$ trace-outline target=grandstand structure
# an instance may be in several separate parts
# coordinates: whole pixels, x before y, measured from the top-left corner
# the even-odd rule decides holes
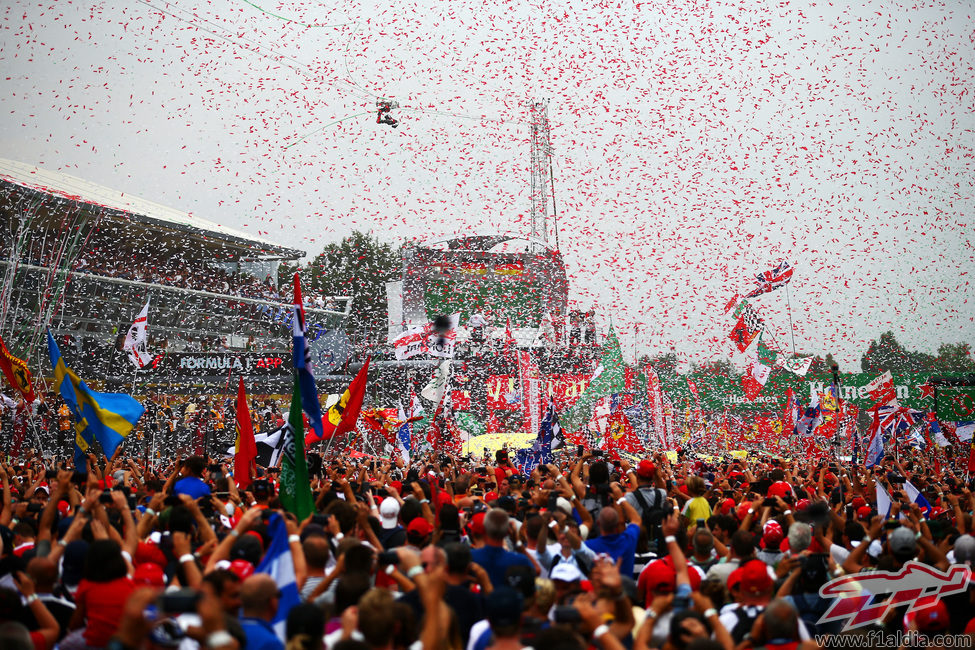
[[[304,253],[199,217],[57,172],[0,158],[0,219],[5,226],[0,249],[0,333],[13,353],[26,359],[37,376],[51,376],[44,331],[49,326],[67,363],[83,376],[129,387],[136,375],[142,387],[177,393],[240,373],[270,392],[287,392],[291,366],[291,290],[279,295],[277,274],[280,263],[295,263]],[[320,378],[341,366],[348,358],[350,346],[343,328],[352,307],[350,298],[321,296],[305,309],[312,349]],[[153,358],[147,366],[137,369],[120,349],[124,333],[149,301],[149,353]]]

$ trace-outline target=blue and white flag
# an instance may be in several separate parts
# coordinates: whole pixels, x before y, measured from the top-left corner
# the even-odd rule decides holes
[[[813,392],[809,405],[802,411],[796,423],[796,435],[804,437],[812,436],[822,422],[822,415],[818,393]]]
[[[888,518],[892,505],[892,500],[890,495],[879,482],[876,484],[877,510],[878,514],[884,519]]]
[[[279,600],[279,608],[274,618],[271,622],[276,634],[283,643],[286,639],[285,628],[288,614],[292,608],[301,602],[297,585],[293,559],[288,539],[289,535],[284,519],[277,512],[271,516],[268,526],[268,535],[271,541],[262,561],[256,569],[255,573],[262,573],[270,575],[275,581],[281,594]]]
[[[305,322],[299,276],[296,272],[294,276],[293,323],[293,367],[298,376],[298,380],[301,398],[302,409],[308,417],[311,427],[319,440],[324,437],[322,414],[315,381],[310,353],[305,336]]]
[[[932,506],[918,489],[909,481],[905,481],[904,486],[904,490],[907,496],[911,501],[919,506],[926,516],[931,511]]]
[[[396,432],[396,448],[404,462],[409,464],[410,460],[411,444],[411,432],[409,419],[405,413],[401,403],[398,405],[398,418],[401,423]]]
[[[884,436],[883,431],[875,427],[872,431],[872,437],[869,442],[866,450],[865,467],[869,469],[880,463],[882,461],[884,453]]]

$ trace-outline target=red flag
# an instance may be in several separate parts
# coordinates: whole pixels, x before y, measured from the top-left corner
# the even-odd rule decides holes
[[[742,382],[746,397],[750,401],[754,401],[761,392],[771,372],[771,368],[761,363],[750,363],[748,370],[742,376]]]
[[[608,418],[607,432],[603,444],[603,448],[612,460],[621,460],[620,451],[632,458],[641,456],[645,451],[629,421],[620,408]]]
[[[967,469],[968,473],[972,473],[975,472],[975,444],[972,444],[970,448],[970,452]],[[973,438],[973,442],[975,442],[975,438]]]
[[[236,404],[236,431],[234,465],[234,478],[238,488],[245,489],[249,486],[253,478],[256,468],[257,449],[247,402],[243,378],[239,376],[239,383]]]
[[[332,405],[323,419],[323,435],[320,439],[312,430],[305,437],[305,446],[353,431],[356,426],[364,399],[369,363],[371,359],[370,356],[336,404]]]
[[[896,400],[896,392],[891,373],[887,370],[884,374],[868,383],[865,387],[877,406],[882,406]]]
[[[26,362],[11,354],[0,337],[0,368],[11,386],[19,392],[28,404],[32,404],[37,399],[33,389],[31,374],[27,366]]]
[[[749,330],[743,314],[736,323],[729,336],[739,351],[744,352],[757,335],[760,330]]]

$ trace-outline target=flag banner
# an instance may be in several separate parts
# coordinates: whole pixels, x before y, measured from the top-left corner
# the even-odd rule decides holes
[[[624,392],[625,384],[624,370],[625,366],[622,356],[619,341],[614,330],[611,325],[602,353],[601,359],[587,387],[576,403],[563,412],[561,419],[563,428],[570,431],[576,431],[583,427],[590,419],[597,401],[614,393]]]
[[[795,435],[796,427],[798,420],[802,412],[801,404],[791,388],[786,391],[786,404],[782,418],[782,425],[783,431],[787,431],[791,435]]]
[[[637,460],[646,453],[645,448],[628,419],[620,409],[609,416],[607,429],[602,441],[602,448],[607,452],[607,456],[612,460],[618,461],[624,458],[633,462]]]
[[[149,300],[137,316],[125,335],[122,347],[127,354],[130,361],[136,368],[141,369],[146,367],[153,359],[153,355],[149,354],[146,348],[148,341],[148,318]]]
[[[802,377],[806,375],[813,361],[813,357],[802,357],[788,358],[783,355],[778,355],[776,359],[776,364],[792,374]]]
[[[879,425],[887,440],[893,440],[900,444],[908,445],[918,448],[924,447],[923,431],[918,430],[925,422],[925,412],[897,406],[878,407],[875,412],[879,419]]]
[[[255,464],[265,468],[276,467],[280,461],[285,437],[283,434],[287,424],[281,427],[265,433],[254,434],[255,447],[256,451]],[[228,455],[235,456],[237,449],[236,444],[227,450]]]
[[[935,410],[940,421],[966,421],[975,420],[975,386],[938,386],[936,391],[937,399]]]
[[[290,548],[289,536],[284,519],[277,513],[272,513],[267,528],[267,535],[270,541],[261,563],[256,567],[255,572],[270,575],[278,586],[278,610],[270,623],[282,644],[286,639],[286,619],[292,608],[301,603],[297,584],[293,558]]]
[[[294,282],[293,307],[294,312],[293,327],[293,363],[301,395],[300,403],[309,420],[312,429],[312,433],[320,439],[324,436],[322,412],[313,370],[310,350],[307,344],[306,329],[299,275],[294,273]]]
[[[647,383],[647,405],[650,413],[655,435],[662,449],[666,450],[671,448],[664,426],[663,397],[658,374],[652,366],[647,365],[645,372]]]
[[[444,361],[440,363],[431,380],[420,392],[420,396],[435,404],[439,404],[448,385],[452,369],[452,365],[450,361]]]
[[[764,294],[786,285],[791,280],[794,269],[786,262],[783,262],[771,270],[761,273],[755,276],[757,281],[757,286],[749,293],[744,297],[751,298]]]
[[[25,361],[10,353],[2,338],[0,338],[0,367],[9,384],[20,393],[24,400],[31,404],[37,399],[32,384],[32,377]]]
[[[821,409],[819,403],[818,394],[816,394],[809,404],[801,413],[796,424],[796,435],[803,437],[811,437],[822,422],[822,418]]]
[[[869,382],[865,387],[876,406],[883,406],[897,401],[897,397],[892,375],[889,370],[882,375]]]
[[[723,309],[723,314],[727,315],[732,309],[736,308],[742,299],[742,297],[740,294],[736,293],[725,305]]]
[[[282,429],[280,487],[280,500],[284,509],[292,513],[301,521],[310,515],[314,509],[314,501],[311,491],[303,445],[299,441],[303,440],[304,428],[302,410],[302,399],[299,380],[296,374],[288,422]]]
[[[877,409],[873,409],[873,422],[867,436],[867,443],[865,455],[865,467],[868,469],[877,465],[883,460],[885,443],[884,436],[880,423],[880,417]]]
[[[744,316],[741,315],[729,335],[729,339],[732,341],[739,352],[744,352],[759,334],[761,330],[757,330],[749,329]]]
[[[516,464],[525,474],[529,474],[537,466],[541,464],[550,464],[553,460],[553,451],[564,446],[565,441],[561,433],[561,429],[555,412],[554,403],[550,398],[545,415],[540,424],[536,440],[532,448],[516,450]]]
[[[754,401],[759,395],[767,382],[771,372],[771,368],[757,361],[749,364],[748,368],[742,376],[742,382],[746,397],[750,401]]]
[[[449,393],[445,393],[444,397],[438,405],[431,420],[426,437],[431,449],[436,453],[442,453],[453,456],[459,456],[462,452],[464,443],[469,439],[457,426],[453,419]]]
[[[447,317],[443,327],[437,328],[434,322],[429,322],[421,326],[408,329],[394,339],[393,343],[395,358],[399,360],[405,360],[421,354],[426,354],[432,357],[443,358],[453,358],[454,356],[457,333],[460,317],[460,313],[455,313]]]
[[[523,430],[532,431],[538,431],[540,427],[541,407],[540,374],[537,362],[532,358],[530,351],[518,351],[517,359],[522,399],[523,423]],[[455,408],[459,408],[459,406],[455,404]]]
[[[409,464],[412,447],[412,443],[411,422],[409,421],[413,414],[408,417],[401,404],[399,404],[397,414],[399,422],[396,432],[396,448],[401,458],[405,463]]]
[[[313,431],[304,437],[305,446],[339,435],[352,432],[356,427],[365,395],[369,364],[372,357],[367,357],[366,361],[353,380],[337,401],[327,409],[327,415],[323,427],[323,436],[319,436]]]
[[[243,378],[239,376],[239,381],[236,405],[236,433],[234,453],[234,479],[239,489],[245,489],[250,485],[256,469],[257,449],[250,413],[247,402]]]
[[[765,342],[764,331],[759,333],[755,354],[758,361],[765,365],[770,366],[776,365],[777,360],[780,355],[779,351],[772,348]]]
[[[76,468],[83,471],[86,466],[85,456],[94,440],[99,442],[107,458],[111,458],[118,447],[134,428],[145,410],[141,403],[127,394],[102,393],[91,390],[73,371],[67,368],[53,337],[48,330],[47,335],[49,356],[54,372],[54,382],[75,418],[76,439],[75,456]]]

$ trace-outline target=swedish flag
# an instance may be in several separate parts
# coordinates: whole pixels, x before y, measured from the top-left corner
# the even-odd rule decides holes
[[[67,368],[54,339],[48,330],[49,357],[54,371],[55,384],[74,415],[76,434],[75,459],[76,469],[83,470],[85,466],[85,456],[93,441],[97,439],[107,457],[111,458],[123,440],[135,426],[145,409],[141,404],[129,395],[113,393],[100,393],[92,390],[71,370]]]

